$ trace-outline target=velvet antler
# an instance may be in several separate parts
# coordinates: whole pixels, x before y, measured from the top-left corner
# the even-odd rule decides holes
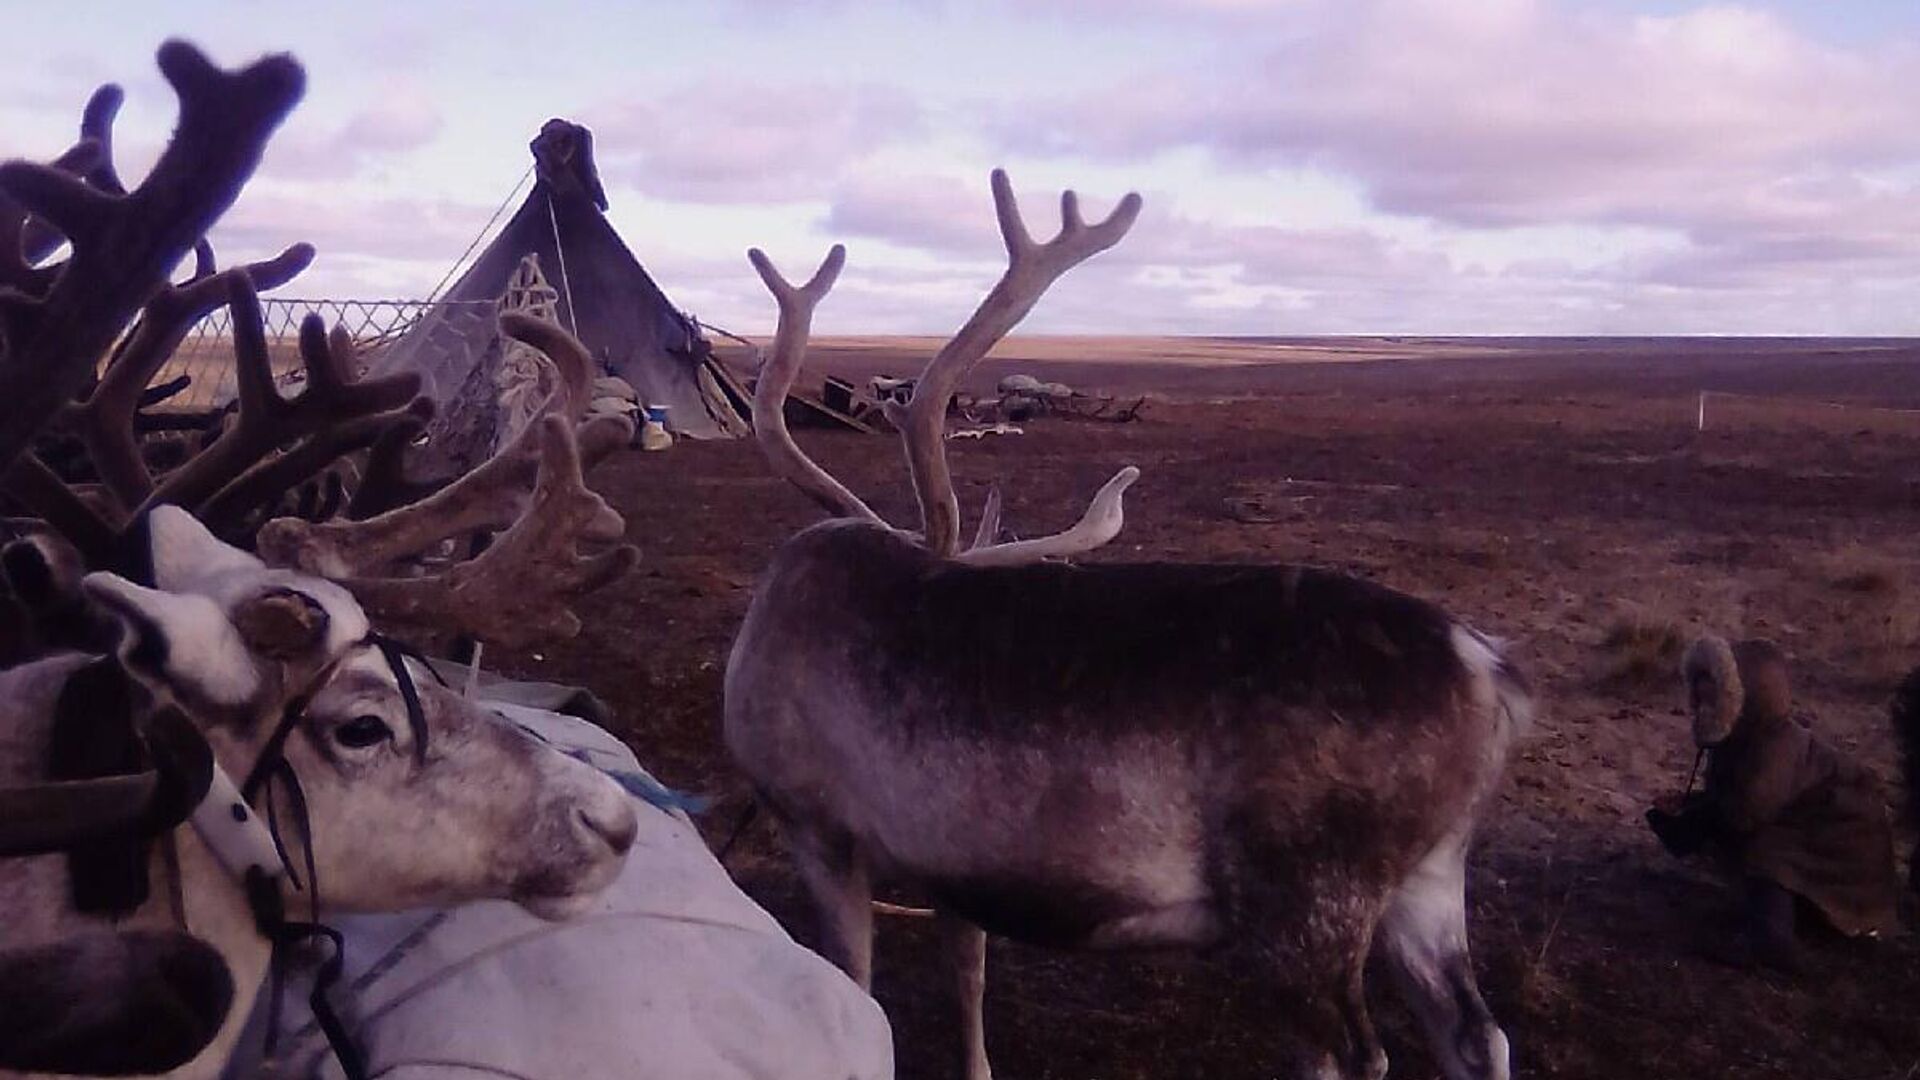
[[[71,243],[72,253],[41,296],[15,289],[0,306],[0,398],[8,407],[0,417],[0,470],[13,463],[41,427],[87,386],[98,363],[139,308],[164,285],[169,274],[228,207],[257,166],[266,142],[303,93],[305,73],[289,56],[270,56],[234,73],[220,70],[192,45],[171,40],[158,51],[158,65],[180,100],[180,119],[173,137],[148,176],[128,194],[90,184],[70,168],[16,161],[0,165],[0,187],[15,209],[14,236],[24,229],[19,213],[36,218]],[[88,176],[113,177],[103,141],[119,92],[102,91],[89,109],[99,114]]]

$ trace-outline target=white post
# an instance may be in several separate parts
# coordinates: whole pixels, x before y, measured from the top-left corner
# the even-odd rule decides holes
[[[1702,390],[1698,395],[1697,431],[1704,431],[1705,423],[1705,403],[1707,395],[1706,391]]]

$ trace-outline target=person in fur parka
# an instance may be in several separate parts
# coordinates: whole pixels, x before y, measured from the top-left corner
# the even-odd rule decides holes
[[[1668,849],[1683,855],[1703,850],[1715,855],[1741,882],[1746,918],[1743,937],[1753,960],[1789,970],[1797,966],[1795,907],[1810,908],[1846,936],[1871,935],[1896,925],[1898,888],[1893,858],[1893,837],[1881,784],[1872,773],[1815,735],[1792,715],[1786,656],[1769,641],[1750,640],[1733,643],[1709,635],[1693,643],[1682,660],[1696,743],[1709,757],[1704,790],[1649,813],[1649,822]]]
[[[1896,691],[1890,712],[1890,717],[1896,741],[1901,751],[1909,823],[1917,835],[1909,866],[1909,889],[1920,897],[1920,667],[1908,673]]]

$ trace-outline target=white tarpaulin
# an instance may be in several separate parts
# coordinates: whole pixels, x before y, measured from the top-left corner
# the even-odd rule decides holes
[[[739,891],[684,816],[636,800],[641,828],[622,874],[586,915],[563,923],[545,923],[506,903],[488,902],[442,912],[338,918],[348,943],[346,970],[333,995],[337,1007],[366,1057],[370,1074],[393,1080],[491,1075],[559,1080],[878,1080],[893,1076],[890,1029],[878,1005],[827,962],[793,942],[770,915]],[[275,1063],[241,1063],[235,1072],[312,1077],[341,1075],[305,1005],[305,985],[289,985]],[[567,749],[584,749],[595,764],[614,770],[638,771],[634,756],[606,731],[571,717],[492,702],[493,706]]]

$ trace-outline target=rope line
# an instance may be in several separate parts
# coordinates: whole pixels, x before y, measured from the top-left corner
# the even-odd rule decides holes
[[[713,333],[742,345],[756,349],[760,347],[754,342],[742,336],[695,317],[689,316],[689,320],[702,329]]]
[[[563,294],[566,300],[569,329],[578,338],[577,314],[570,288],[570,279],[567,269],[564,248],[562,244],[552,197],[549,189],[546,201]]]
[[[535,166],[530,164],[526,170],[478,233],[428,295],[427,302],[431,302],[438,297],[441,291],[454,277],[465,261],[480,245],[534,172]]]
[[[744,337],[695,317],[688,316],[689,320],[698,328],[712,333],[744,346],[750,350],[749,363],[756,370],[764,364],[764,351],[762,346]]]
[[[442,306],[493,310],[496,299],[464,301],[438,299],[469,265],[470,258],[488,241],[537,171],[530,163],[472,240],[424,299],[345,300],[289,297],[261,297],[261,303],[266,332],[270,339],[292,338],[307,313],[319,313],[331,324],[344,325],[362,350],[387,345],[409,331],[426,313]],[[159,382],[185,375],[191,380],[186,390],[172,397],[162,408],[188,411],[217,408],[232,400],[236,392],[229,311],[223,306],[208,314],[192,330],[158,378]],[[568,320],[577,334],[577,320],[566,272],[564,251],[560,251],[560,272],[568,306]],[[550,195],[548,201],[550,227],[559,249],[559,232]],[[280,380],[299,377],[300,368],[279,372]]]

